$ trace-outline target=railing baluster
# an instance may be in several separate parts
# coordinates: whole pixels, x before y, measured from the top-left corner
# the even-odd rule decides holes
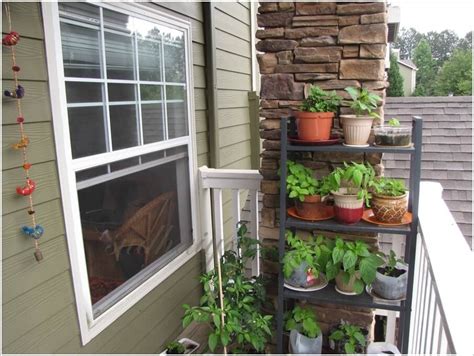
[[[436,301],[434,304],[434,315],[433,326],[431,336],[431,341],[429,353],[433,355],[434,346],[438,341],[438,333],[435,332],[441,327],[440,324],[440,315],[439,311],[438,304]]]
[[[237,232],[237,228],[236,230],[237,225],[241,219],[241,215],[240,194],[240,190],[238,189],[233,189],[232,192],[232,211],[233,217],[232,215],[233,226],[232,235],[233,237],[232,246],[235,252],[237,249],[237,238],[238,240]]]
[[[423,339],[424,339],[423,353],[427,353],[428,343],[428,342],[433,341],[432,340],[428,338],[430,327],[432,328],[433,326],[433,316],[434,292],[433,281],[430,274],[430,277],[429,294],[428,301],[428,305],[427,309],[426,318],[425,318],[427,322],[426,327],[424,331],[424,335]]]
[[[250,200],[250,212],[251,218],[250,227],[252,235],[255,239],[259,240],[259,233],[258,229],[259,225],[258,192],[257,190],[249,190]],[[252,275],[256,276],[260,275],[260,248],[261,247],[257,246],[257,253],[255,258],[252,263]]]
[[[416,349],[415,353],[419,354],[421,351],[421,336],[423,324],[424,312],[423,305],[424,307],[426,289],[427,269],[427,261],[423,250],[422,256],[421,280],[421,287],[419,291],[420,295],[420,305],[417,307],[420,308],[420,319],[418,322],[417,330]]]
[[[213,191],[213,197],[214,211],[213,209],[214,235],[215,247],[216,251],[220,251],[219,255],[222,256],[224,253],[224,229],[223,214],[222,193],[222,189],[214,188]]]

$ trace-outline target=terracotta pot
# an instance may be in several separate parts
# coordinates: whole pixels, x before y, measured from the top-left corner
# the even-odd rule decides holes
[[[347,188],[340,188],[338,192],[332,192],[334,199],[334,208],[335,216],[336,220],[345,224],[353,224],[359,222],[362,217],[363,211],[364,199],[358,199],[357,195],[351,194],[347,194]]]
[[[371,205],[374,215],[377,221],[387,223],[400,223],[407,210],[408,205],[408,201],[407,194],[398,197],[388,196],[381,195],[374,193],[372,198]]]
[[[355,146],[367,145],[371,131],[372,124],[374,119],[370,116],[343,115],[341,115],[341,119],[343,127],[344,139],[344,143],[348,145],[357,145]]]
[[[295,206],[298,216],[309,219],[313,219],[317,220],[325,216],[326,214],[325,204],[321,202],[321,195],[313,195],[311,196],[306,196],[303,202],[298,199],[295,200]]]
[[[351,276],[348,283],[347,284],[343,282],[343,271],[339,272],[335,279],[336,283],[337,286],[340,291],[348,293],[354,293],[354,285],[356,278],[360,278],[360,272],[355,272],[355,274]]]
[[[314,141],[318,141],[329,140],[334,116],[334,113],[330,112],[318,112],[320,113],[312,112],[300,112],[295,112],[298,134],[298,138],[302,140]]]

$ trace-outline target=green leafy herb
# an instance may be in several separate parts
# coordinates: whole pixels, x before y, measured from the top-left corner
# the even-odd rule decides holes
[[[350,96],[352,100],[349,103],[351,108],[357,116],[368,115],[377,118],[381,117],[373,111],[377,108],[377,103],[383,100],[379,96],[373,93],[370,93],[367,89],[363,88],[361,89],[352,87],[348,87],[344,89]]]
[[[185,346],[177,341],[172,341],[166,346],[167,354],[184,354],[185,352]]]
[[[320,87],[312,85],[309,90],[309,94],[301,106],[301,111],[312,112],[336,112],[341,102],[342,98],[337,95],[335,91],[328,92],[321,89]]]
[[[389,126],[396,127],[400,126],[400,123],[398,119],[396,118],[391,118],[388,122]]]
[[[362,293],[364,286],[374,282],[377,268],[384,263],[383,259],[376,253],[370,252],[367,244],[362,241],[348,241],[346,242],[337,236],[332,252],[332,258],[327,262],[325,270],[327,279],[329,280],[333,279],[341,272],[343,272],[343,279],[344,283],[348,283],[351,278],[355,277],[354,290],[358,294]]]
[[[373,182],[373,186],[375,190],[375,193],[382,195],[389,196],[397,197],[402,196],[406,193],[407,190],[404,181],[390,178],[382,177],[377,177]]]
[[[356,354],[358,347],[360,351],[365,349],[366,343],[366,338],[362,332],[362,330],[360,327],[347,323],[341,323],[335,331],[330,334],[329,339],[338,342],[342,342],[344,346],[344,350],[346,354]]]
[[[224,308],[220,309],[219,294],[219,282],[216,269],[202,275],[200,280],[204,290],[204,294],[201,298],[199,306],[182,305],[185,310],[183,321],[183,327],[187,326],[193,321],[209,324],[211,331],[208,340],[209,349],[213,351],[220,346],[238,345],[231,351],[238,352],[244,352],[252,349],[258,352],[264,351],[265,345],[272,335],[271,326],[272,316],[263,314],[262,309],[266,299],[264,285],[262,276],[254,277],[247,277],[245,269],[245,265],[256,256],[258,241],[247,236],[247,228],[245,224],[240,224],[238,231],[238,251],[226,250],[220,260],[222,275],[222,286],[224,297]],[[225,318],[225,325],[221,324],[221,316],[224,312]]]
[[[398,258],[393,250],[390,250],[390,252],[388,256],[384,254],[385,266],[385,270],[384,275],[388,276],[392,276],[396,268],[397,263],[399,263],[406,264],[403,260]]]
[[[326,180],[325,179],[319,180],[313,177],[313,173],[312,170],[298,163],[288,160],[287,163],[287,189],[289,197],[304,201],[306,196],[317,195],[326,196],[330,190]]]
[[[300,333],[307,337],[312,338],[316,338],[321,334],[321,330],[317,322],[316,317],[314,311],[308,308],[303,308],[296,306],[291,312],[286,313],[286,319],[285,328],[287,331],[296,330]]]

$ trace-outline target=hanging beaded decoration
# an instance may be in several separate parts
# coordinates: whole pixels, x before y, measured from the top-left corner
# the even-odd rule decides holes
[[[18,75],[20,68],[16,63],[15,48],[20,39],[20,35],[16,32],[12,31],[12,25],[9,4],[5,1],[5,7],[9,28],[9,33],[2,38],[2,45],[10,49],[12,62],[12,68],[15,86],[14,90],[5,90],[4,95],[12,99],[16,100],[17,112],[17,122],[19,126],[20,138],[18,142],[12,145],[13,149],[21,151],[23,160],[22,169],[23,167],[25,178],[25,182],[24,186],[18,186],[16,189],[17,194],[28,197],[29,204],[28,213],[31,219],[31,226],[23,226],[21,229],[24,234],[33,239],[35,248],[34,256],[37,262],[42,260],[43,256],[39,246],[39,238],[44,234],[44,229],[41,225],[37,224],[32,195],[36,188],[36,183],[30,177],[30,169],[32,165],[28,163],[27,154],[27,148],[30,142],[28,137],[25,133],[24,126],[24,118],[22,112],[21,100],[25,94],[25,89],[19,84]]]

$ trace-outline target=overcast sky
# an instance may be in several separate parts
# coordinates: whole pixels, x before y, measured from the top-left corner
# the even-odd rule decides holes
[[[420,32],[437,31],[439,32],[443,30],[448,29],[455,31],[461,37],[473,29],[474,19],[474,0],[388,0],[392,5],[401,7],[401,20],[400,27],[408,28],[412,27],[416,29]]]

